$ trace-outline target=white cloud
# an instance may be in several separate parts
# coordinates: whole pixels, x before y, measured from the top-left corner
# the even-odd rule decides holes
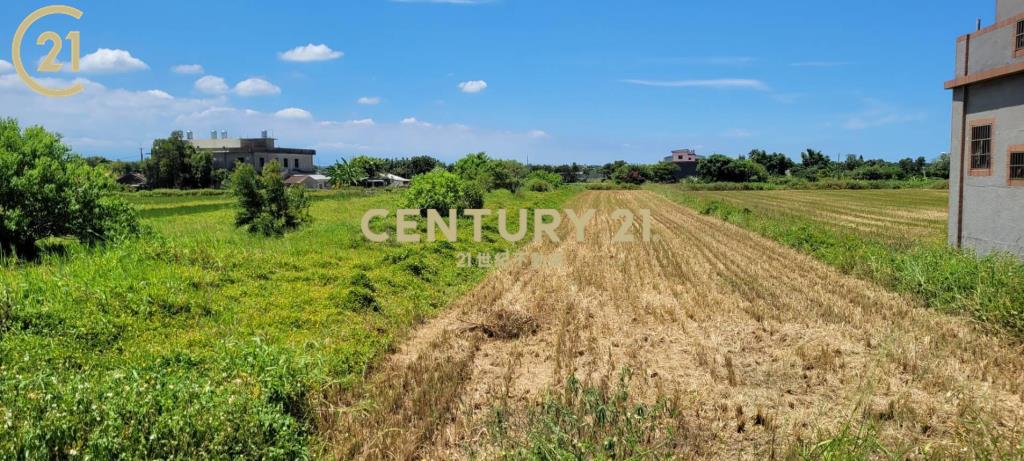
[[[0,74],[3,74],[8,73],[14,71],[13,66],[11,63],[4,60],[0,59]]]
[[[762,91],[768,90],[768,86],[763,82],[759,80],[749,79],[718,79],[696,80],[650,80],[628,79],[623,82],[643,86],[660,87],[683,88],[737,89],[746,89]]]
[[[288,119],[303,119],[305,120],[312,119],[312,114],[308,111],[298,108],[287,108],[276,112],[274,115],[279,118]]]
[[[573,156],[586,157],[608,145],[588,137],[586,141],[569,145],[564,139],[539,142],[535,133],[494,128],[480,128],[457,124],[429,124],[410,117],[404,124],[398,119],[387,122],[369,119],[325,122],[297,107],[280,115],[273,111],[264,112],[233,106],[227,95],[194,98],[186,97],[168,98],[162,90],[132,91],[110,88],[81,78],[73,80],[85,84],[86,90],[75,97],[75,104],[67,104],[67,100],[44,97],[28,89],[16,74],[2,74],[0,78],[0,106],[26,126],[41,124],[49,130],[60,133],[76,152],[86,155],[101,155],[114,159],[138,159],[138,147],[151,145],[153,139],[165,137],[173,130],[191,130],[200,136],[214,129],[240,134],[260,129],[273,130],[282,147],[318,148],[317,164],[332,164],[341,153],[379,156],[429,154],[447,161],[454,161],[469,152],[488,151],[504,159],[516,152],[519,160],[525,160],[525,154],[569,162]],[[72,80],[40,77],[40,82],[51,87],[67,87]]]
[[[857,131],[884,126],[914,122],[923,120],[927,116],[922,112],[906,112],[880,100],[872,98],[864,99],[865,109],[859,113],[848,116],[842,124],[843,128],[852,131]]]
[[[537,139],[549,138],[550,136],[549,134],[542,130],[533,130],[527,133],[529,137]]]
[[[148,65],[141,60],[134,57],[127,51],[118,49],[99,48],[96,52],[83,56],[80,61],[80,69],[82,72],[99,73],[112,73],[136,71],[149,69]]]
[[[265,80],[258,78],[251,78],[244,80],[235,85],[234,92],[243,97],[270,95],[276,95],[281,93],[281,89],[275,85]]]
[[[179,114],[195,112],[222,103],[215,99],[175,99],[162,90],[132,91],[121,89],[109,89],[97,83],[81,78],[70,80],[54,78],[38,78],[40,82],[49,87],[66,87],[73,83],[82,83],[86,89],[74,97],[76,104],[68,104],[66,99],[50,98],[35,93],[28,89],[16,74],[0,75],[0,107],[9,108],[7,115],[15,116],[23,126],[42,125],[47,129],[63,134],[65,141],[77,152],[88,155],[104,155],[111,158],[138,159],[138,147],[150,145],[155,138],[167,136],[173,129],[189,129],[174,122]]]
[[[161,90],[154,89],[146,91],[146,93],[155,97],[162,99],[175,99],[170,94]]]
[[[363,105],[378,105],[381,101],[381,97],[367,97],[366,96],[358,98],[357,103]]]
[[[199,78],[194,84],[195,88],[204,93],[217,95],[227,93],[229,88],[224,79],[216,76],[209,75]]]
[[[299,46],[285,52],[279,54],[280,59],[287,61],[298,62],[311,62],[324,61],[338,59],[344,56],[343,52],[333,50],[325,44],[315,45],[311,43],[304,46]]]
[[[478,93],[482,91],[488,87],[488,85],[485,81],[481,80],[474,80],[472,81],[467,81],[459,83],[458,87],[462,92],[467,93],[473,94]]]
[[[172,72],[180,74],[203,74],[205,71],[202,65],[196,64],[183,64],[172,67]]]
[[[403,119],[400,123],[403,125],[418,126],[425,127],[429,127],[433,124],[424,121],[420,121],[414,117],[408,117]]]

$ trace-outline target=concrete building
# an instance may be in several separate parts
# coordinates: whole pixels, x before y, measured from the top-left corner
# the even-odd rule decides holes
[[[664,161],[675,163],[679,170],[676,176],[679,179],[696,176],[697,161],[701,158],[693,149],[679,149],[671,151],[671,155],[664,158]]]
[[[186,133],[186,139],[197,148],[203,150],[212,152],[214,168],[221,168],[232,170],[237,162],[243,162],[254,166],[259,173],[266,164],[275,160],[281,164],[286,175],[314,172],[314,157],[317,151],[309,149],[303,149],[283,148],[275,146],[275,139],[268,137],[265,130],[260,138],[229,138],[226,131],[222,131],[219,137],[216,131],[211,131],[211,139],[201,140],[192,139],[191,131]]]
[[[946,82],[945,87],[953,91],[949,223],[949,241],[951,245],[976,249],[981,255],[997,251],[1009,252],[1024,257],[1024,0],[998,0],[996,23],[958,38],[956,45],[956,67],[954,79]]]

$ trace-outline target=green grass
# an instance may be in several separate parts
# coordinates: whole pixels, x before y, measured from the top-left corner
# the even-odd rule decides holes
[[[584,384],[575,377],[569,378],[563,389],[549,391],[542,401],[519,412],[511,412],[501,405],[495,410],[490,427],[491,435],[503,459],[558,460],[611,459],[670,459],[678,456],[680,449],[691,435],[683,430],[682,416],[676,403],[665,398],[649,405],[635,401],[629,390],[630,370],[623,369],[617,383]]]
[[[926,196],[933,191],[823,191],[753,192],[734,192],[730,199],[668,187],[654,187],[656,192],[707,215],[714,216],[797,249],[850,274],[879,283],[898,292],[910,294],[929,306],[945,312],[971,316],[985,326],[1002,329],[1019,337],[1024,337],[1024,264],[1014,257],[998,254],[979,258],[973,252],[956,250],[946,245],[942,228],[929,221],[928,214],[914,214],[915,207],[934,208],[938,203],[935,198]],[[910,214],[880,226],[864,219],[844,223],[844,214],[882,215],[891,211],[896,217],[901,210]],[[806,200],[806,194],[816,195],[815,201]],[[764,194],[777,194],[774,199]]]
[[[494,223],[485,224],[485,242],[472,242],[472,226],[463,222],[458,243],[375,244],[365,241],[359,228],[363,211],[373,208],[395,209],[401,197],[390,192],[371,196],[336,191],[317,194],[311,210],[315,222],[282,238],[260,238],[234,228],[231,198],[223,195],[132,195],[153,234],[109,248],[81,249],[32,264],[8,261],[0,266],[0,453],[17,458],[65,458],[75,455],[96,458],[252,458],[291,459],[308,457],[315,435],[311,431],[311,405],[325,390],[351,386],[416,323],[431,316],[482,279],[486,269],[457,267],[458,252],[496,252],[513,248],[498,237]],[[579,190],[567,188],[547,194],[494,192],[487,197],[488,208],[556,208]]]

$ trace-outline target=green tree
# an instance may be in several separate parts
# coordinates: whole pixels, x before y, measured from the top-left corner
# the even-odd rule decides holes
[[[491,185],[493,189],[505,189],[515,193],[519,189],[526,179],[528,170],[526,166],[519,162],[514,160],[491,160],[488,168],[491,172],[491,177],[492,181]],[[560,176],[558,183],[562,182]]]
[[[419,175],[428,173],[436,168],[445,166],[441,161],[429,156],[415,156],[408,159],[404,159],[396,165],[394,174],[407,178],[412,178]]]
[[[484,203],[483,192],[478,185],[442,168],[437,168],[431,172],[413,178],[410,187],[405,193],[405,207],[419,209],[424,212],[429,209],[433,209],[445,216],[452,209],[461,211],[467,209],[475,209],[482,208]]]
[[[49,238],[71,237],[88,245],[137,235],[141,230],[136,212],[114,193],[118,188],[105,167],[91,167],[80,157],[72,153],[57,134],[50,133],[41,127],[20,128],[16,119],[0,119],[0,254],[11,254],[32,259],[38,255],[37,241]]]
[[[376,177],[386,172],[385,170],[386,164],[384,160],[378,158],[361,155],[351,159],[348,164],[354,174],[359,177],[356,179],[371,178]]]
[[[342,158],[333,165],[325,169],[325,173],[330,177],[331,186],[335,188],[358,185],[362,172],[355,171],[345,159]]]
[[[704,158],[700,158],[697,163],[696,172],[698,177],[702,180],[710,182],[728,181],[728,170],[735,160],[727,156],[720,154],[714,154]]]
[[[267,236],[282,235],[288,231],[299,227],[310,220],[308,209],[311,203],[303,186],[286,187],[283,178],[283,170],[279,162],[273,161],[265,166],[261,175],[257,176],[252,166],[248,164],[240,164],[232,175],[231,182],[234,194],[238,201],[235,223],[238,227],[247,226],[248,232]]]
[[[212,156],[197,149],[185,139],[181,131],[174,131],[168,138],[155,140],[151,150],[151,157],[144,162],[142,167],[150,187],[163,188],[176,188],[180,189],[212,187]]]
[[[775,176],[783,176],[788,171],[794,167],[795,163],[784,154],[780,153],[775,153],[769,154],[765,151],[755,149],[750,152],[748,159],[763,166],[770,175]]]
[[[611,176],[611,177],[615,182],[620,183],[640,185],[644,183],[650,179],[651,175],[650,169],[646,165],[630,164],[622,164],[615,169]]]
[[[194,149],[187,162],[188,166],[191,170],[190,179],[193,187],[202,188],[211,187],[213,184],[213,158],[210,152]]]
[[[495,178],[494,165],[490,157],[484,151],[467,155],[454,163],[452,167],[453,172],[463,179],[477,184],[483,189],[488,191],[494,189],[495,185]]]
[[[939,178],[948,179],[950,175],[950,159],[949,154],[944,154],[941,155],[934,161],[927,165],[925,171],[927,176],[933,178]]]
[[[737,160],[721,154],[717,154],[698,160],[697,171],[698,177],[705,181],[712,182],[756,182],[765,181],[770,177],[767,169],[761,164],[751,160],[743,159]]]
[[[677,181],[677,174],[680,168],[673,162],[663,161],[654,165],[650,168],[651,180],[655,182],[664,183],[671,183]]]
[[[808,149],[801,154],[802,165],[807,168],[825,168],[831,165],[831,160],[820,151],[817,151],[812,149]]]

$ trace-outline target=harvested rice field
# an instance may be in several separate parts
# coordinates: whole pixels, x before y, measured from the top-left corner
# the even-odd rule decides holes
[[[695,199],[708,201],[716,200],[760,213],[778,217],[797,217],[859,233],[869,237],[890,240],[900,240],[908,238],[944,241],[946,234],[948,199],[948,191],[931,189],[834,190],[779,190],[757,191],[683,191],[671,185],[651,185],[652,189],[663,194],[684,194]]]
[[[495,271],[432,320],[417,328],[408,340],[369,372],[363,384],[339,391],[316,404],[316,430],[323,441],[323,456],[342,459],[673,459],[1003,459],[1024,456],[1024,351],[1019,340],[965,318],[925,308],[915,299],[845,274],[807,255],[710,216],[705,216],[649,191],[587,191],[570,200],[566,208],[598,210],[583,243],[569,237],[523,250],[563,255],[564,264],[542,268],[516,262]],[[745,202],[751,205],[793,203],[782,208],[795,214],[821,205],[817,217],[842,225],[871,227],[941,222],[942,192],[913,191],[902,212],[880,205],[875,209],[845,194],[815,193],[768,193]],[[613,209],[652,210],[652,240],[612,244],[622,222],[610,217]],[[928,224],[919,226],[923,236],[935,234]],[[562,226],[561,235],[572,236],[570,227]]]

